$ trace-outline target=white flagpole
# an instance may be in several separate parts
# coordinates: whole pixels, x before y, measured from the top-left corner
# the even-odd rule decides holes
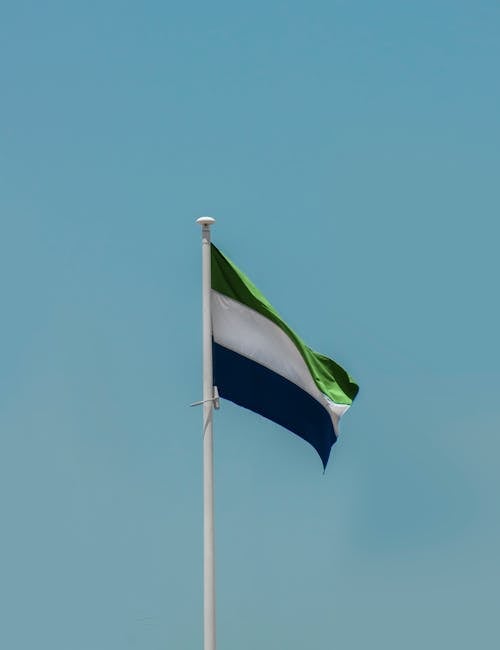
[[[210,227],[216,220],[210,217],[200,217],[196,222],[202,226],[202,307],[203,347],[203,478],[204,500],[204,650],[216,650],[215,609],[215,551],[214,528],[214,487],[213,464],[213,415],[214,397],[212,359],[212,330],[210,300],[211,288],[211,268]]]

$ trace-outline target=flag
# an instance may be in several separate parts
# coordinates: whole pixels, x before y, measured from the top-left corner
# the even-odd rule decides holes
[[[317,451],[326,469],[331,449],[339,434],[339,419],[349,408],[359,388],[349,375],[333,360],[310,349],[282,319],[264,296],[242,272],[212,244],[211,249],[211,303],[213,346],[213,379],[220,396],[261,415],[295,433],[311,444]]]

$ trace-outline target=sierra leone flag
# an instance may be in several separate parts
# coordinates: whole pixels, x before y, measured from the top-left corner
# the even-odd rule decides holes
[[[283,426],[309,442],[317,451],[326,468],[331,448],[339,434],[339,419],[350,406],[358,391],[358,387],[347,373],[331,359],[313,351],[290,329],[267,300],[246,276],[212,244],[211,246],[211,296],[214,381],[220,396],[257,413]]]

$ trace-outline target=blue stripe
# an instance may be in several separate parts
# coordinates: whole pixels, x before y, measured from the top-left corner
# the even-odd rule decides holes
[[[261,415],[295,433],[311,444],[319,454],[325,468],[327,464],[331,448],[336,441],[332,420],[326,408],[301,388],[271,370],[214,342],[213,347],[214,382],[218,389],[220,396]]]

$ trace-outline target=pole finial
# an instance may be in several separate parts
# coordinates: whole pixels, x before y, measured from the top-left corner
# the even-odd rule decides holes
[[[207,216],[202,216],[197,219],[196,222],[202,226],[206,226],[205,225],[209,226],[215,223],[216,220],[214,218]]]

